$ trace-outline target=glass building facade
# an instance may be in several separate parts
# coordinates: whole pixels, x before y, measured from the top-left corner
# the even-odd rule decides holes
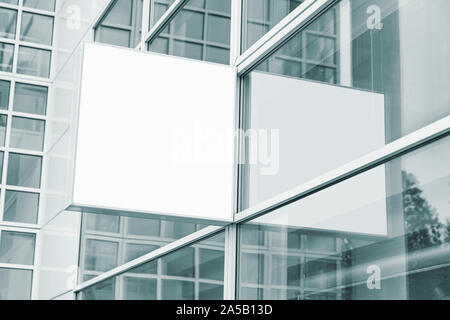
[[[450,44],[446,39],[450,31],[450,5],[449,0],[105,0],[94,5],[90,1],[28,0],[0,0],[0,299],[49,299],[116,300],[201,299],[378,300],[450,299],[450,57]],[[80,52],[85,41],[234,67],[237,74],[236,128],[248,133],[236,140],[236,156],[243,160],[237,164],[233,222],[220,222],[99,209],[79,212],[53,212],[49,203],[58,198],[57,192],[47,193],[66,178],[49,175],[48,167],[63,166],[63,149],[75,148],[75,140],[54,137],[66,131],[76,112],[68,107],[79,94]],[[53,274],[51,252],[73,262],[58,265],[60,277]],[[73,240],[72,251],[65,248],[68,233]],[[268,161],[252,162],[254,152]],[[270,134],[255,139],[251,132]],[[62,283],[48,286],[49,278]],[[261,151],[261,138],[269,145]]]

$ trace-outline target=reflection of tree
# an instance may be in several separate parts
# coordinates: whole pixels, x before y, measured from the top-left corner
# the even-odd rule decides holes
[[[410,252],[442,244],[442,237],[441,232],[444,228],[444,226],[440,221],[436,211],[422,195],[423,191],[418,186],[418,182],[414,175],[406,172],[402,170],[403,198],[403,205],[405,221],[405,231],[407,238],[408,249]],[[448,223],[446,229],[450,228]]]

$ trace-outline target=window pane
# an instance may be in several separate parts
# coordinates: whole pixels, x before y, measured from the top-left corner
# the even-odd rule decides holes
[[[30,270],[22,270],[16,269],[0,268],[0,300],[28,300],[31,298],[32,276],[33,272]]]
[[[207,23],[208,23],[207,31],[208,29],[207,38],[208,41],[215,42],[227,45],[230,43],[230,19],[218,16],[208,15]]]
[[[1,231],[0,244],[0,263],[20,264],[25,265],[33,265],[34,259],[35,238],[35,234],[24,233],[5,231]]]
[[[3,220],[6,221],[28,223],[34,224],[37,223],[38,212],[39,202],[39,194],[24,192],[6,190],[5,199]]]
[[[0,80],[0,109],[5,110],[7,110],[9,106],[9,102],[10,86],[10,82],[8,81]]]
[[[173,43],[173,55],[183,57],[200,60],[202,60],[202,56],[203,48],[201,44],[191,43],[193,42],[181,41],[175,40]]]
[[[48,45],[52,45],[53,31],[53,17],[25,12],[24,11],[22,15],[21,36],[21,40],[31,42],[43,44]]]
[[[92,231],[96,231],[112,233],[118,233],[120,227],[119,223],[120,223],[120,216],[88,213],[84,213],[84,217],[86,220],[86,229]]]
[[[199,39],[199,40],[203,39],[203,32],[204,28],[203,25],[204,14],[185,10],[182,10],[176,17],[172,22],[171,26],[175,35],[182,36],[188,38]]]
[[[41,115],[45,115],[46,113],[47,97],[48,89],[45,87],[21,83],[16,83],[15,89],[13,109],[14,111],[21,112],[36,114]]]
[[[162,300],[194,300],[195,298],[194,282],[187,281],[173,280],[162,280]]]
[[[149,45],[149,51],[155,52],[157,53],[168,54],[169,50],[169,39],[164,38],[160,37],[158,37],[150,44]]]
[[[14,53],[14,45],[0,42],[0,71],[11,72],[12,72],[13,59]]]
[[[244,5],[246,14],[244,17],[244,40],[247,39],[243,43],[243,52],[247,49],[274,26],[303,2],[303,0],[244,0]]]
[[[14,148],[28,149],[29,150],[43,151],[44,135],[45,121],[18,117],[13,117],[12,124],[11,133],[11,137],[10,146]]]
[[[7,128],[7,116],[5,115],[0,115],[0,146],[5,146],[6,126]]]
[[[283,207],[243,224],[239,228],[240,239],[239,298],[316,300],[321,299],[359,300],[406,300],[440,300],[450,296],[449,268],[450,258],[450,210],[449,196],[450,172],[450,137],[448,135],[439,140]],[[255,237],[269,239],[265,242],[241,241],[247,238]],[[264,290],[258,294],[247,288],[256,286]]]
[[[162,258],[162,270],[163,274],[172,276],[176,276],[189,277],[189,278],[194,277],[194,249],[189,247],[177,251],[167,256]]]
[[[199,276],[200,278],[205,279],[223,281],[224,271],[224,256],[223,251],[218,250],[206,249],[201,248],[199,252],[199,261],[200,265]]]
[[[228,49],[219,48],[217,47],[207,46],[206,51],[206,60],[212,62],[214,62],[224,64],[229,64],[230,57],[230,53]]]
[[[231,1],[217,0],[208,0],[206,1],[207,9],[224,13],[229,14],[231,11]]]
[[[100,271],[104,272],[112,269],[117,266],[118,254],[118,243],[106,241],[98,240],[86,240],[86,248],[84,268],[91,271]]]
[[[16,29],[17,11],[15,10],[8,9],[4,8],[0,8],[0,37],[12,39],[16,38],[15,37]]]
[[[156,237],[160,237],[160,229],[161,219],[153,219],[141,218],[130,217],[126,218],[127,222],[127,235],[140,235],[149,237],[151,236]]]
[[[124,30],[113,28],[102,26],[96,30],[96,41],[113,45],[128,47],[130,42],[130,32],[126,30]]]
[[[25,155],[23,154],[10,153],[9,156],[8,164],[7,185],[18,186],[33,188],[40,188],[41,172],[41,166],[42,158],[38,156]]]
[[[54,11],[55,9],[55,0],[24,0],[23,5],[26,7],[34,8],[49,11]]]
[[[206,283],[200,283],[199,286],[199,300],[223,300],[223,293],[224,289],[223,285],[212,284]]]
[[[128,277],[124,277],[124,291],[125,295],[124,300],[156,300],[157,290],[156,291],[157,285],[157,280],[155,279],[136,278]]]
[[[28,75],[41,77],[48,78],[50,74],[50,69],[51,51],[33,48],[20,46],[19,49],[19,54],[17,70],[18,73]]]
[[[268,141],[263,145],[268,154],[268,159],[257,159],[255,163],[246,163],[244,184],[247,191],[243,200],[245,207],[252,206],[289,190],[360,157],[427,125],[450,115],[450,86],[449,67],[450,45],[440,45],[442,38],[446,38],[450,31],[450,2],[436,1],[425,8],[416,1],[408,1],[400,6],[398,2],[380,2],[381,25],[371,25],[368,21],[367,9],[372,3],[365,1],[342,1],[329,8],[309,24],[305,26],[284,43],[244,78],[245,84],[243,99],[247,117],[244,121],[243,129],[258,132],[258,141]],[[270,1],[247,1],[248,5],[261,5],[252,14],[261,13],[252,20],[269,19],[271,11]],[[256,139],[247,138],[245,143],[247,155],[251,156],[257,145]],[[416,12],[422,12],[420,18],[431,23],[425,28],[418,29]]]

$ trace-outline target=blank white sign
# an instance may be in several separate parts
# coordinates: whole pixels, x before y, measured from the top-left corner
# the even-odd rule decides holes
[[[84,54],[73,200],[72,205],[153,213],[228,221],[232,219],[233,165],[234,153],[234,117],[236,70],[231,67],[180,58],[165,56],[96,44],[86,44]]]

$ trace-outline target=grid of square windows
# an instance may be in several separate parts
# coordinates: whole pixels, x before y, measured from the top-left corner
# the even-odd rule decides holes
[[[0,1],[0,71],[7,72],[12,72],[35,77],[46,78],[50,78],[50,70],[53,39],[55,0],[47,0],[43,1],[33,0],[24,0],[20,1]]]

